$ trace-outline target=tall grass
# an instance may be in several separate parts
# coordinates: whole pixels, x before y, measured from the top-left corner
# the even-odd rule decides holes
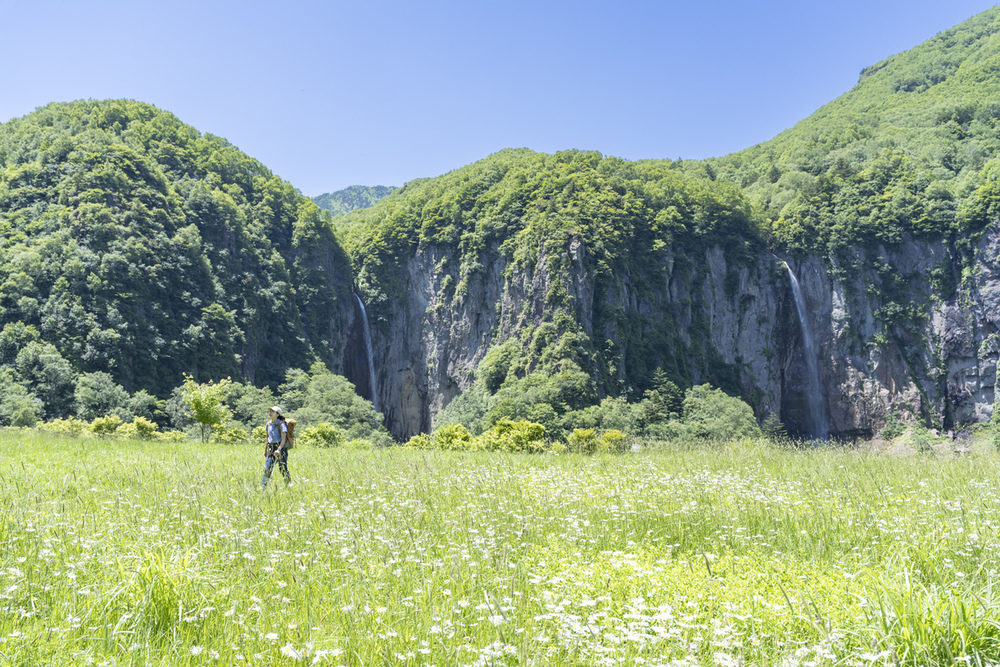
[[[988,450],[960,457],[901,457],[838,449],[788,450],[751,442],[611,456],[535,456],[402,450],[295,449],[289,461],[295,484],[260,490],[261,451],[238,447],[59,439],[14,432],[0,435],[0,450],[9,452],[0,474],[0,665],[284,664],[413,665],[987,664],[1000,662],[1000,591],[996,590],[1000,522],[997,455]]]

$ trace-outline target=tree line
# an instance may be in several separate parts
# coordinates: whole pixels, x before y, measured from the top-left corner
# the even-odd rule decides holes
[[[330,371],[319,361],[307,369],[290,368],[276,390],[229,378],[197,382],[188,374],[163,400],[143,390],[130,394],[108,374],[100,371],[74,375],[64,362],[45,366],[41,374],[36,366],[30,376],[23,375],[24,368],[19,362],[0,371],[5,381],[0,388],[0,426],[32,427],[77,433],[88,430],[99,435],[124,434],[133,437],[169,432],[177,436],[234,443],[258,442],[263,439],[261,429],[271,406],[278,405],[301,424],[302,432],[311,428],[334,429],[336,440],[366,440],[373,444],[389,444],[393,441],[382,425],[382,418],[368,401],[360,397],[347,379]],[[51,362],[51,354],[31,352],[27,357],[47,357]]]

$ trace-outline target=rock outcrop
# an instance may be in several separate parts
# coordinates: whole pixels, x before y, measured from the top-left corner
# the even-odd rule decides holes
[[[712,247],[703,256],[668,259],[645,276],[618,275],[600,289],[585,268],[586,246],[577,239],[567,246],[569,275],[550,276],[544,256],[530,268],[507,264],[498,248],[487,248],[480,269],[467,276],[458,275],[459,261],[440,246],[421,247],[405,267],[407,289],[404,308],[394,309],[373,331],[377,391],[389,429],[400,439],[431,429],[433,416],[471,384],[474,370],[491,346],[516,336],[521,327],[539,325],[553,280],[561,280],[575,305],[580,325],[594,341],[610,341],[624,360],[635,333],[627,335],[618,323],[636,314],[649,330],[669,337],[692,385],[706,381],[705,358],[738,374],[739,390],[761,419],[774,411],[792,432],[809,433],[811,414],[805,399],[806,361],[789,280],[780,259],[765,252],[740,263],[729,262],[722,248]],[[786,258],[801,283],[818,358],[824,408],[833,436],[869,436],[880,430],[891,411],[925,418],[945,429],[987,419],[992,415],[1000,342],[1000,230],[994,224],[979,239],[972,271],[958,269],[954,253],[945,244],[909,241],[896,248],[857,249],[854,255],[831,262],[817,257]],[[954,276],[955,289],[941,295],[930,278],[934,268]],[[344,363],[350,377],[365,390],[368,384],[358,363]],[[658,276],[655,288],[636,289],[637,282],[648,286],[650,276]],[[349,354],[358,355],[356,335],[346,347]]]

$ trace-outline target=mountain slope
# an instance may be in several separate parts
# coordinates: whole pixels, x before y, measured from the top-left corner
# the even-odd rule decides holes
[[[444,176],[409,184],[375,207],[337,219],[358,272],[358,283],[376,321],[377,390],[394,432],[403,437],[428,428],[444,408],[484,425],[500,417],[532,418],[557,428],[606,395],[634,399],[651,386],[657,369],[682,389],[707,380],[747,399],[761,419],[774,412],[795,432],[813,435],[824,422],[837,434],[871,435],[892,413],[907,413],[933,426],[949,428],[989,416],[994,400],[1000,324],[1000,273],[995,250],[1000,242],[1000,163],[1000,73],[997,52],[1000,9],[993,9],[865,72],[856,88],[768,143],[722,158],[700,162],[628,162],[574,150],[551,156],[509,150]],[[816,408],[806,400],[812,354],[824,395]],[[793,270],[804,294],[804,313],[797,312],[788,273]],[[817,345],[807,349],[799,315]]]
[[[987,224],[983,210],[992,195],[981,190],[996,180],[995,168],[984,169],[1000,152],[1000,9],[994,7],[914,48],[863,70],[859,83],[850,91],[769,142],[708,163],[719,177],[736,181],[770,222],[775,245],[828,254],[859,243],[897,243],[906,235],[937,239],[973,233]]]
[[[51,105],[0,126],[0,325],[17,322],[33,326],[78,371],[107,371],[129,390],[146,389],[162,395],[180,383],[183,371],[200,380],[235,375],[268,385],[280,381],[289,365],[304,366],[316,357],[339,369],[346,320],[353,317],[350,264],[334,236],[328,215],[260,164],[218,137],[204,135],[154,107],[129,101],[91,101]]]

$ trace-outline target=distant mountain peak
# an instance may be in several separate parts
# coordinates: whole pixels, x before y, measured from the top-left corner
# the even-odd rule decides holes
[[[342,215],[354,210],[371,207],[381,199],[387,196],[397,189],[395,186],[367,186],[356,185],[330,193],[326,193],[313,198],[314,202],[321,208],[325,209],[336,215]]]

